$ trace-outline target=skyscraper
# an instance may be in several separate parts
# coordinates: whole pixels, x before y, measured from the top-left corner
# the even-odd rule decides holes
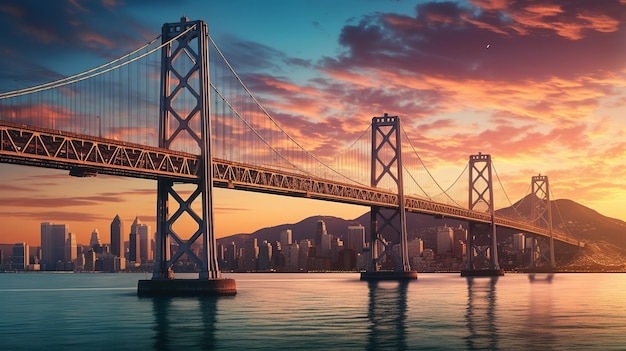
[[[291,229],[287,229],[280,232],[280,242],[282,246],[286,246],[292,244],[292,231]]]
[[[128,261],[132,262],[141,263],[141,258],[140,250],[141,242],[140,237],[138,232],[141,222],[137,216],[131,225],[131,229],[129,237],[129,250]]]
[[[29,262],[29,245],[24,242],[20,242],[22,243],[17,243],[13,246],[12,250],[11,261],[11,269],[16,270],[24,270],[28,268]]]
[[[124,257],[124,230],[123,223],[117,214],[110,225],[110,233],[111,253],[116,256],[120,257]]]
[[[513,235],[513,250],[519,252],[524,251],[525,247],[525,237],[524,233],[517,233]]]
[[[318,220],[317,223],[315,237],[315,246],[319,247],[322,243],[322,236],[326,234],[327,234],[326,223],[322,220]]]
[[[50,270],[63,269],[63,264],[65,257],[65,246],[68,234],[68,226],[64,224],[55,224],[48,222],[42,222],[40,225],[41,231],[40,231],[42,255],[40,263],[42,270]]]
[[[272,252],[272,248],[271,244],[264,240],[262,244],[259,247],[259,251],[257,263],[257,271],[268,271],[271,267]]]
[[[437,246],[436,251],[437,255],[444,255],[448,252],[452,253],[453,229],[447,226],[437,227]]]
[[[100,240],[98,229],[94,229],[91,234],[90,243],[89,242],[90,247],[95,249],[100,247],[102,245],[101,238]]]
[[[356,226],[348,226],[348,233],[345,247],[349,249],[355,250],[357,252],[361,252],[365,244],[365,227],[361,225]]]
[[[146,224],[139,223],[136,228],[136,230],[139,236],[139,246],[140,258],[141,262],[146,262],[154,260],[153,255],[153,243],[154,241],[150,226]]]
[[[76,235],[73,233],[68,233],[65,245],[64,254],[64,263],[70,265],[66,269],[72,268],[77,258],[77,244]]]

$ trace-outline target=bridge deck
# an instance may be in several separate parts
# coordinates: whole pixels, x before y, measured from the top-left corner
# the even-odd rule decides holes
[[[0,121],[0,162],[32,166],[70,170],[70,175],[89,176],[97,173],[148,179],[166,178],[185,183],[196,182],[200,163],[197,155],[85,135],[65,132]],[[296,173],[214,159],[213,164],[213,180],[214,186],[316,199],[351,204],[389,208],[398,208],[398,196],[392,192],[360,185],[343,183]],[[406,196],[405,208],[410,212],[438,215],[475,222],[491,223],[489,214],[470,210],[421,198]],[[544,236],[550,236],[549,230],[522,221],[496,216],[494,220],[496,225]],[[580,246],[584,244],[559,232],[553,231],[553,239],[573,245]]]

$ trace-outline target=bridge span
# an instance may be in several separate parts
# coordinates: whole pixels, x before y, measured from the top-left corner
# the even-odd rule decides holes
[[[101,174],[147,179],[167,179],[181,183],[197,183],[200,160],[198,155],[126,142],[8,122],[0,120],[0,162],[22,165],[67,170],[74,176],[93,176]],[[309,175],[213,158],[212,177],[214,186],[218,187],[337,202],[341,203],[395,209],[399,208],[399,196],[394,192],[361,185],[338,182]],[[405,196],[404,203],[406,211],[488,224],[491,223],[491,214],[411,196]],[[494,221],[497,226],[550,237],[549,230],[523,221],[495,215]],[[581,247],[583,243],[553,229],[552,236],[554,240]]]

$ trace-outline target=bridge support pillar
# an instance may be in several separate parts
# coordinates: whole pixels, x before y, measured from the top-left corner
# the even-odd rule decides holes
[[[532,205],[531,217],[535,225],[548,229],[549,237],[545,237],[537,235],[532,236],[532,248],[530,267],[529,271],[537,272],[539,271],[552,272],[556,269],[556,265],[554,251],[554,246],[552,222],[552,216],[550,198],[549,181],[547,176],[538,175],[532,177],[531,182],[533,204]]]
[[[408,257],[405,202],[403,192],[401,135],[399,117],[385,115],[381,117],[373,117],[372,122],[372,151],[371,174],[371,185],[376,188],[382,181],[397,186],[398,196],[398,209],[382,209],[378,206],[372,206],[370,214],[370,234],[368,242],[371,250],[371,261],[367,271],[361,273],[361,280],[373,281],[380,280],[404,280],[417,279],[417,271],[411,269]]]
[[[157,222],[155,267],[152,279],[139,281],[138,296],[168,295],[236,295],[235,280],[222,278],[219,270],[213,224],[213,170],[211,144],[211,122],[209,106],[209,93],[208,30],[205,21],[192,21],[182,18],[180,22],[163,24],[162,42],[167,44],[162,49],[160,123],[160,147],[170,149],[194,147],[200,154],[200,159],[197,182],[180,188],[169,179],[159,179],[157,197]],[[173,270],[174,264],[183,258],[195,264],[199,271],[198,279],[174,279]],[[177,205],[171,214],[168,208],[173,204]],[[201,249],[192,249],[192,245]]]
[[[480,153],[477,155],[471,155],[469,159],[469,210],[484,211],[488,213],[490,219],[488,223],[482,222],[469,222],[467,249],[467,264],[466,269],[461,271],[461,276],[497,276],[504,275],[504,271],[499,267],[497,247],[496,228],[494,220],[495,214],[493,200],[492,174],[491,159],[490,155]]]

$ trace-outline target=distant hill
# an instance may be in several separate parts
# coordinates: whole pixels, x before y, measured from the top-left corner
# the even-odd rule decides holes
[[[551,209],[553,220],[553,227],[562,231],[574,238],[589,242],[600,241],[605,241],[622,249],[626,249],[626,222],[618,219],[607,217],[587,207],[568,199],[551,200]],[[528,218],[531,217],[532,207],[532,195],[528,195],[510,207],[496,211],[496,213],[504,215],[515,215],[516,212]]]

